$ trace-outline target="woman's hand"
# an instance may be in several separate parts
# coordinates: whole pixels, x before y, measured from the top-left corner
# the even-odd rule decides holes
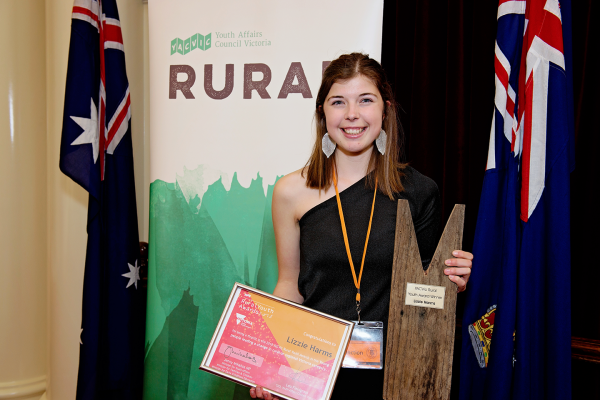
[[[446,265],[452,267],[444,269],[444,274],[448,276],[450,280],[456,284],[459,292],[466,290],[466,286],[470,276],[471,272],[473,256],[471,253],[459,250],[456,250],[452,253],[455,258],[445,260]]]
[[[275,397],[260,386],[257,386],[253,388],[250,388],[250,397],[254,399],[255,398],[269,400],[280,400],[276,397]]]

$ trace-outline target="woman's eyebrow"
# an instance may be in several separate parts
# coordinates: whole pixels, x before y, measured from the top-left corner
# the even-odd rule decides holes
[[[331,96],[325,100],[328,101],[335,98],[336,99],[344,99],[344,96],[340,95],[333,95],[335,96]],[[374,93],[368,92],[367,93],[363,93],[358,96],[359,97],[372,95],[371,96],[377,97],[378,96]]]

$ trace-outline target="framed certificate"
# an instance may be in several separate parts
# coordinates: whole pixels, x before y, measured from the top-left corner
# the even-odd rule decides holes
[[[311,309],[241,284],[236,283],[229,298],[217,327],[201,364],[200,369],[247,386],[262,386],[279,398],[301,400],[324,400],[330,398],[335,380],[343,361],[353,328],[353,323]]]

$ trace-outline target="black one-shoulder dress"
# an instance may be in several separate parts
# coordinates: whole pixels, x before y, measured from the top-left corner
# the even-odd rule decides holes
[[[308,211],[300,220],[300,270],[298,284],[305,306],[348,320],[357,320],[355,301],[356,292],[346,252],[335,195]],[[397,203],[378,191],[373,217],[372,226],[361,284],[361,320],[384,321],[384,352],[387,327],[397,208]],[[436,247],[441,216],[441,209],[438,188],[434,181],[410,167],[406,167],[403,179],[404,191],[395,195],[396,199],[408,199],[424,269],[428,266]],[[364,178],[340,193],[350,247],[357,275],[360,268],[374,191],[366,186]],[[332,399],[381,399],[383,388],[383,370],[342,369],[335,384]]]

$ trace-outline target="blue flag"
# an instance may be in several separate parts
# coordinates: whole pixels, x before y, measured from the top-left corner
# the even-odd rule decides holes
[[[87,228],[88,236],[84,277],[79,371],[77,389],[77,399],[141,399],[143,369],[145,306],[144,292],[139,281],[139,241],[137,220],[130,121],[130,98],[119,18],[115,0],[75,0],[73,9],[60,158],[60,167],[62,171],[89,192],[89,202]]]
[[[463,320],[463,336],[460,378],[460,400],[491,399],[562,399],[571,399],[570,232],[570,173],[574,167],[573,138],[573,111],[571,66],[570,1],[544,0],[511,1],[500,0],[495,55],[495,105],[487,164],[480,203],[474,245],[474,267],[468,290]]]

